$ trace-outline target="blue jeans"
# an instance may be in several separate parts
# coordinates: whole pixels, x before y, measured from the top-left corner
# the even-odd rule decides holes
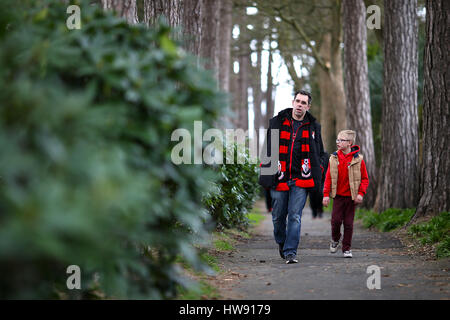
[[[289,191],[277,191],[273,189],[271,190],[272,202],[272,219],[274,227],[274,235],[276,243],[280,245],[284,243],[283,252],[285,256],[292,254],[296,255],[300,239],[301,221],[302,211],[306,202],[307,194],[306,189],[296,186],[293,180],[288,181]]]

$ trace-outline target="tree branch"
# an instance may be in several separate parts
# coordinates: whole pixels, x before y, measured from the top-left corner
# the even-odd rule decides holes
[[[321,57],[315,46],[312,45],[311,41],[303,29],[297,22],[297,21],[291,18],[286,17],[280,10],[276,9],[275,10],[279,12],[278,13],[280,18],[284,21],[292,26],[301,36],[306,43],[307,45],[312,51],[313,56],[321,68],[328,72],[330,71],[330,66],[327,66],[326,64]]]

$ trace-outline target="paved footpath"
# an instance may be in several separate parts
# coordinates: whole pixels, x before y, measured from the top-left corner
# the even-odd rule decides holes
[[[284,260],[279,257],[278,248],[273,239],[273,228],[270,214],[266,214],[266,218],[253,232],[254,238],[241,241],[233,252],[220,257],[219,262],[224,273],[216,277],[216,284],[223,299],[287,300],[320,299],[444,299],[450,299],[450,259],[434,261],[427,261],[423,258],[408,255],[401,242],[391,234],[368,231],[355,222],[352,246],[353,259],[343,258],[340,245],[338,252],[334,254],[329,253],[330,227],[330,213],[324,213],[324,218],[312,220],[310,208],[305,208],[302,219],[300,247],[298,251],[299,263],[286,265]],[[373,265],[380,267],[380,289],[369,290],[367,286],[368,278],[373,276],[373,272],[367,274],[367,268]],[[261,201],[256,204],[265,211]]]

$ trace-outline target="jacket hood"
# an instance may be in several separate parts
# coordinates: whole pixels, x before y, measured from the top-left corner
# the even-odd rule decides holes
[[[350,153],[346,154],[345,157],[352,156],[352,157],[356,157],[358,156],[360,151],[360,147],[357,145],[353,145],[351,148],[351,149]],[[332,154],[338,156],[339,152],[340,151],[337,151]],[[344,153],[340,152],[341,155],[344,155],[342,154]]]
[[[287,117],[290,119],[292,119],[292,112],[293,108],[287,108],[279,112],[277,116],[282,117]],[[311,115],[309,111],[307,111],[305,115],[304,119],[309,120],[311,123],[316,121],[316,119],[315,117]]]

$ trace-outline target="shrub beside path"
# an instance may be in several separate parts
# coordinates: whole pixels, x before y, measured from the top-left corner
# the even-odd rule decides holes
[[[353,259],[343,258],[340,245],[338,253],[333,254],[329,253],[330,224],[330,213],[324,213],[324,218],[312,220],[311,210],[307,206],[303,212],[300,245],[298,252],[299,263],[287,265],[280,257],[272,234],[273,228],[270,214],[256,227],[252,230],[253,238],[240,241],[233,252],[221,255],[218,260],[221,268],[224,272],[215,277],[213,281],[223,299],[287,300],[326,299],[450,299],[450,259],[436,260],[427,260],[422,257],[408,255],[407,250],[392,233],[379,233],[362,228],[359,221],[355,221],[352,247]],[[374,273],[367,273],[367,268],[373,265],[380,267],[380,289],[368,289],[367,280]],[[255,204],[265,213],[264,203],[260,201]]]

